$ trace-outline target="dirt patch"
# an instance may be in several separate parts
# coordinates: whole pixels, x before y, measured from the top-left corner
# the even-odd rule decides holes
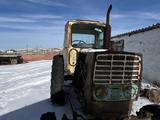
[[[24,60],[24,62],[33,61],[46,60],[52,60],[54,55],[59,54],[56,52],[51,52],[53,53],[40,54],[36,54],[26,55],[22,55],[22,56]]]

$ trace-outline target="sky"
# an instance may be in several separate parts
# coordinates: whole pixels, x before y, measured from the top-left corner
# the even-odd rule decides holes
[[[128,32],[140,28],[149,26],[156,23],[160,22],[160,0],[0,0],[0,49],[23,48],[63,48],[64,33],[64,29],[65,23],[69,20],[78,19],[93,20],[105,22],[105,17],[107,9],[110,3],[113,6],[111,16],[112,36],[126,32]]]

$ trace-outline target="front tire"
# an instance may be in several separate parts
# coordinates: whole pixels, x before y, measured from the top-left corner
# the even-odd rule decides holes
[[[63,90],[64,80],[64,66],[63,57],[59,55],[58,55],[54,56],[54,57],[52,65],[51,80],[50,93],[51,97],[51,101],[52,103],[56,103],[57,105],[61,105],[60,106],[65,104],[65,95]]]

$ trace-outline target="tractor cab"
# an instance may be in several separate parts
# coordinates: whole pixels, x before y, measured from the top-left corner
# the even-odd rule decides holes
[[[104,32],[105,24],[102,23],[97,21],[91,21],[87,20],[89,21],[79,20],[72,20],[74,21],[69,21],[66,26],[66,33],[68,37],[65,38],[66,43],[68,38],[68,44],[69,42],[68,47],[71,48],[69,47],[80,48],[90,48],[99,49],[103,48],[103,42]]]
[[[82,49],[103,49],[104,44],[105,24],[101,22],[97,21],[85,20],[70,20],[72,21],[68,21],[65,27],[65,33],[64,46],[64,50],[63,55],[66,56],[66,60],[64,60],[64,65],[66,69],[67,73],[71,74],[75,72],[74,71],[78,55],[79,51],[80,53]]]

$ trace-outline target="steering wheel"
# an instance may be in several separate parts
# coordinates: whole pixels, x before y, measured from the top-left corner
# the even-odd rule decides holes
[[[83,46],[88,44],[87,43],[81,40],[73,40],[72,42],[72,46],[75,47],[85,47]]]

